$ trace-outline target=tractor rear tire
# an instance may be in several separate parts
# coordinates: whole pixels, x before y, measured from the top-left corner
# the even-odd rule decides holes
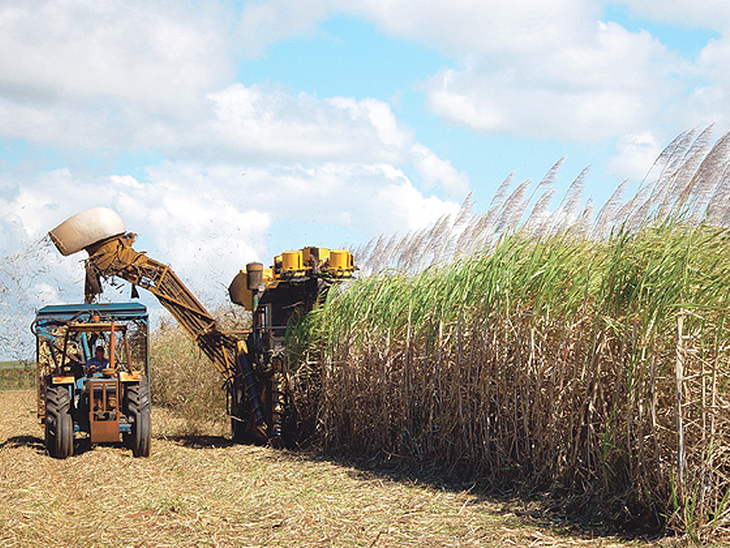
[[[128,419],[131,424],[131,432],[123,434],[124,444],[131,449],[134,457],[148,457],[150,453],[151,433],[150,400],[148,383],[145,379],[137,384],[130,384],[126,386],[125,407],[125,411]]]
[[[71,396],[67,386],[49,386],[46,391],[45,441],[46,448],[51,457],[65,459],[73,454],[74,431],[73,420],[71,413]]]

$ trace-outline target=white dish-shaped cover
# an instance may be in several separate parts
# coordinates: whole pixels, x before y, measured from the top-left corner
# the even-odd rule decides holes
[[[49,236],[61,254],[65,256],[75,253],[93,244],[113,236],[117,236],[126,232],[122,219],[115,211],[104,207],[97,207],[79,213],[67,219],[49,232]]]

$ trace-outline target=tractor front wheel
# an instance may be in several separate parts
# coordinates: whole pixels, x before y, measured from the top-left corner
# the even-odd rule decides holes
[[[150,404],[149,389],[147,380],[143,380],[137,384],[133,384],[127,385],[125,400],[125,411],[128,419],[131,424],[131,432],[123,434],[124,444],[131,449],[134,457],[146,457],[150,455],[151,432]]]
[[[71,413],[71,396],[67,386],[49,386],[46,391],[45,441],[48,453],[55,458],[64,459],[72,455],[73,451],[74,432],[73,419]]]

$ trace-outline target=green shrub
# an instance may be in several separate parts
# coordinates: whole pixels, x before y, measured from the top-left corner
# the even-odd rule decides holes
[[[210,361],[198,348],[184,330],[170,319],[164,319],[157,328],[152,331],[150,346],[150,358],[152,393],[153,401],[177,412],[185,419],[187,433],[195,434],[210,430],[212,424],[215,429],[225,431],[227,427],[226,410],[226,394],[223,388],[223,378]],[[223,329],[240,329],[249,325],[247,316],[233,310],[229,307],[221,307],[215,312]]]

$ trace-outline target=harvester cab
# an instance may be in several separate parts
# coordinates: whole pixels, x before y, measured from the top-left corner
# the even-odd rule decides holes
[[[146,307],[136,303],[53,305],[39,309],[32,329],[36,337],[36,358],[38,377],[38,419],[45,428],[45,443],[50,456],[65,458],[73,454],[75,438],[87,437],[91,443],[123,441],[135,456],[148,456],[150,448],[150,426],[148,342],[148,319]],[[104,360],[93,360],[98,348],[103,350]]]

